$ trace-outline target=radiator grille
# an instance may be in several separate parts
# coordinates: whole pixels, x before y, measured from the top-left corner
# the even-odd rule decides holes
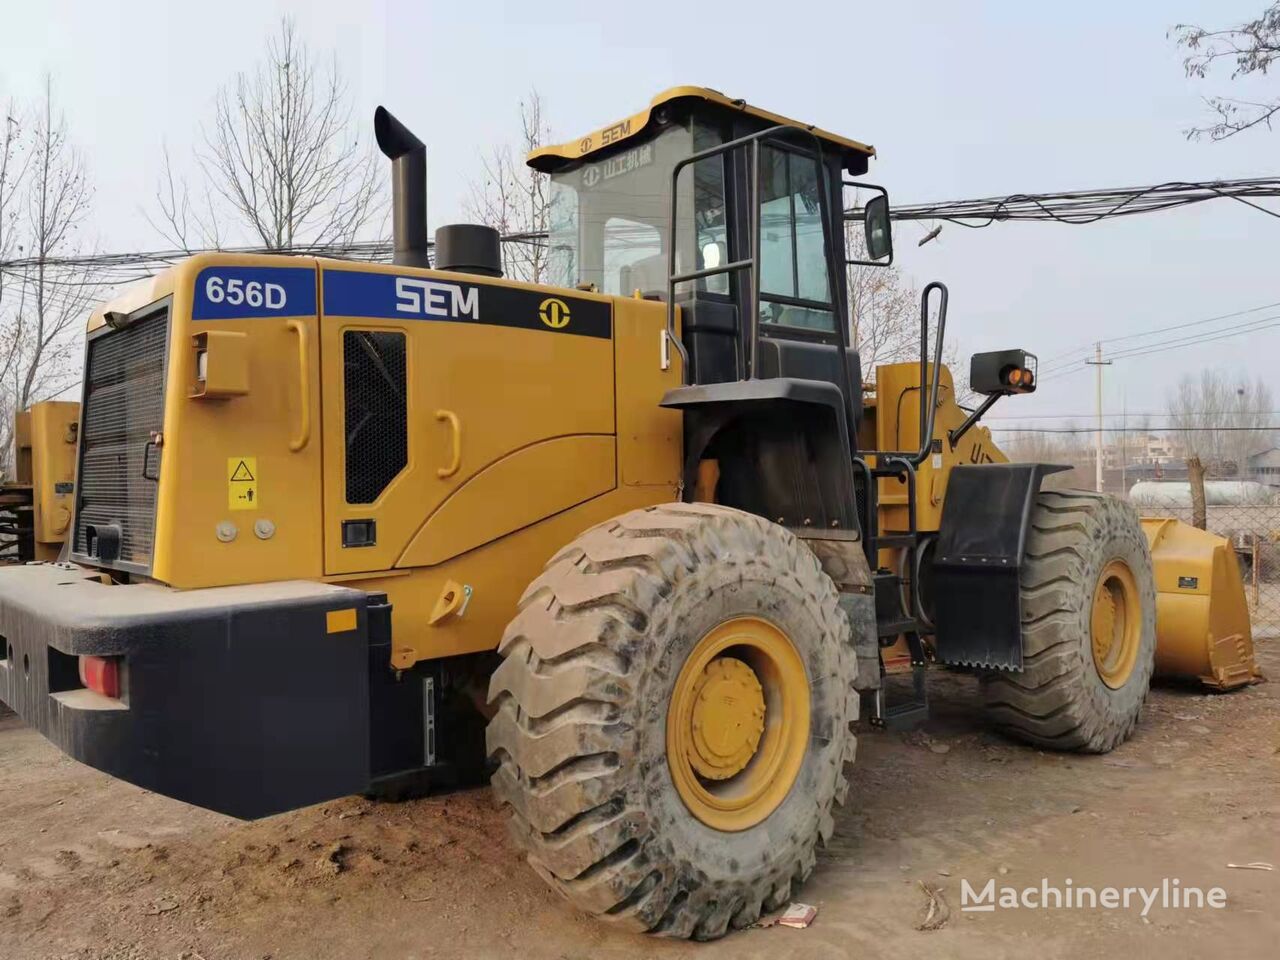
[[[162,429],[168,313],[167,307],[124,328],[93,337],[88,344],[80,440],[81,454],[75,527],[74,553],[87,556],[86,526],[116,524],[121,530],[118,562],[150,570],[153,549],[157,482],[142,475],[151,433]],[[146,466],[152,476],[158,476],[159,451],[154,450]]]
[[[346,454],[346,502],[353,504],[372,503],[407,464],[406,342],[404,333],[377,331],[345,331],[344,337],[345,438]]]

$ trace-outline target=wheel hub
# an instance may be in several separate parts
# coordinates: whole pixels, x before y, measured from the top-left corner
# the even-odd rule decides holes
[[[1141,642],[1141,611],[1136,579],[1127,564],[1121,560],[1113,560],[1104,567],[1094,591],[1090,621],[1092,654],[1097,673],[1105,685],[1113,689],[1121,688],[1133,672]]]
[[[1100,589],[1094,601],[1092,631],[1092,643],[1095,660],[1100,663],[1105,663],[1115,642],[1114,634],[1116,613],[1115,597],[1109,589]]]
[[[755,753],[765,727],[765,701],[761,685],[753,670],[741,660],[726,655],[710,662],[695,682],[692,718],[692,749],[689,760],[700,776],[715,780],[727,779],[743,769]]]
[[[703,824],[721,831],[742,831],[764,820],[782,803],[797,779],[810,739],[810,690],[804,662],[788,635],[769,621],[749,616],[724,621],[704,635],[692,649],[675,679],[667,716],[666,739],[668,765],[675,787],[686,807]]]

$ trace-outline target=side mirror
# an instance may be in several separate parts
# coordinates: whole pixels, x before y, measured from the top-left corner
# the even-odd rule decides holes
[[[1033,393],[1037,385],[1037,370],[1038,362],[1036,356],[1025,351],[1014,349],[973,354],[970,367],[970,390],[993,397],[1017,394]]]
[[[879,194],[867,201],[864,210],[865,241],[869,260],[880,261],[892,257],[892,240],[889,202],[886,194]]]

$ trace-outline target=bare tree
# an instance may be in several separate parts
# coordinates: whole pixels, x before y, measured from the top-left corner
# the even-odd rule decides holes
[[[21,230],[21,238],[6,240],[24,252],[35,264],[5,284],[5,302],[0,324],[0,448],[9,456],[14,412],[64,392],[73,382],[78,369],[80,330],[102,289],[92,274],[66,266],[61,261],[82,251],[81,230],[89,213],[92,194],[82,154],[71,144],[65,119],[55,107],[51,81],[46,81],[45,95],[31,129],[20,193],[6,197],[6,230]],[[15,162],[12,155],[0,157],[0,166]],[[6,190],[20,184],[16,179],[7,183]]]
[[[873,382],[877,365],[919,360],[920,351],[920,291],[898,266],[871,266],[852,264],[847,267],[848,308],[851,326],[851,343],[858,349],[864,378]],[[968,369],[962,366],[955,342],[945,342],[942,361],[952,371],[957,401],[968,405],[975,397],[968,388]],[[867,254],[863,224],[854,220],[845,225],[846,256],[851,260],[867,260]],[[932,333],[929,349],[933,349]]]
[[[0,121],[3,125],[3,130],[0,134],[0,261],[10,260],[17,243],[18,198],[21,194],[28,157],[22,124],[19,118],[20,109],[11,98],[5,107]],[[3,318],[4,299],[6,274],[0,269],[0,318]]]
[[[369,228],[381,231],[386,211],[385,194],[372,144],[363,144],[353,120],[348,88],[335,60],[319,67],[291,19],[285,18],[266,46],[265,57],[253,71],[240,73],[216,95],[213,123],[203,130],[203,145],[196,158],[209,186],[200,214],[194,212],[188,187],[174,175],[168,158],[156,192],[156,217],[152,222],[168,239],[185,249],[220,243],[222,218],[231,221],[267,249],[284,250],[310,245],[350,243]]]
[[[80,251],[79,232],[89,213],[93,192],[88,180],[83,155],[70,143],[65,118],[55,111],[51,82],[47,82],[44,102],[34,128],[30,175],[27,197],[27,226],[31,254],[39,259],[27,281],[29,300],[23,321],[23,364],[16,394],[18,410],[63,390],[74,371],[73,359],[80,329],[100,291],[95,279],[68,270],[48,261]]]
[[[1083,434],[1073,433],[1054,434],[1036,431],[1021,431],[998,439],[999,447],[1012,462],[1026,462],[1055,463],[1071,466],[1071,470],[1050,474],[1044,478],[1043,487],[1050,489],[1060,489],[1076,487],[1086,484],[1091,488],[1093,484],[1094,455]],[[1072,428],[1074,424],[1068,424],[1068,429]]]
[[[1231,27],[1213,30],[1190,24],[1178,24],[1172,32],[1180,46],[1189,51],[1183,65],[1188,77],[1204,79],[1214,67],[1223,62],[1234,64],[1231,74],[1232,80],[1254,75],[1266,76],[1272,63],[1280,56],[1280,3],[1271,3],[1256,19]],[[1270,129],[1272,119],[1280,110],[1280,97],[1257,100],[1212,96],[1205,100],[1217,119],[1207,126],[1186,130],[1189,139],[1206,137],[1214,141],[1223,140],[1249,129],[1262,125]]]
[[[470,184],[469,196],[463,203],[468,216],[499,231],[504,237],[545,234],[550,226],[549,177],[525,165],[524,156],[547,143],[551,133],[544,114],[544,100],[534,88],[518,103],[521,134],[518,154],[508,143],[497,147],[481,160],[481,177]],[[544,243],[531,241],[517,245],[509,242],[504,245],[505,271],[510,277],[532,283],[543,282],[547,264],[547,252]]]
[[[192,202],[190,189],[186,181],[175,173],[170,152],[167,145],[163,149],[163,167],[154,195],[156,212],[144,211],[144,216],[164,239],[187,253],[193,253],[202,249],[219,249],[222,245],[222,231],[210,186],[206,185],[198,207]]]
[[[852,326],[852,342],[859,351],[865,377],[872,378],[875,365],[919,359],[919,291],[897,266],[886,267],[849,265],[847,273],[849,314]],[[865,260],[867,255],[863,226],[860,222],[846,223],[846,247],[848,258]]]
[[[26,134],[17,104],[11,99],[5,107],[3,117],[3,134],[0,138],[0,261],[8,261],[15,252],[25,250],[19,239],[20,218],[26,168],[29,157]],[[14,411],[12,392],[6,388],[10,381],[9,373],[19,358],[20,327],[15,293],[20,289],[4,269],[0,267],[0,474],[8,476],[11,463],[11,426]]]
[[[1249,381],[1242,377],[1234,378],[1223,370],[1204,369],[1197,378],[1186,374],[1167,397],[1170,425],[1189,456],[1199,457],[1209,475],[1233,475],[1245,467],[1248,456],[1272,445],[1275,433],[1266,426],[1272,419],[1272,398],[1270,388],[1260,379]]]

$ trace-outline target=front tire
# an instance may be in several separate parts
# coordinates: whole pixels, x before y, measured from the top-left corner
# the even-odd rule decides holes
[[[808,549],[783,528],[746,513],[710,504],[673,504],[633,511],[588,531],[556,555],[526,592],[498,650],[505,658],[491,681],[488,751],[498,765],[492,780],[497,796],[512,808],[512,833],[534,869],[578,908],[629,927],[675,937],[715,938],[782,904],[813,869],[816,843],[831,836],[833,805],[846,796],[845,763],[853,761],[857,696],[852,686],[857,661],[834,585]]]
[[[985,674],[981,693],[988,716],[1002,731],[1040,747],[1095,753],[1107,753],[1130,736],[1140,716],[1155,665],[1155,590],[1149,546],[1134,508],[1114,498],[1085,491],[1041,491],[1033,511],[1020,578],[1024,670]]]

